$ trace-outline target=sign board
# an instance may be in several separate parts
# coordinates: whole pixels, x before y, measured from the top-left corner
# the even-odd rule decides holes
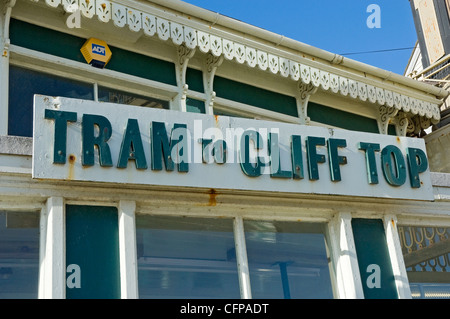
[[[433,200],[433,193],[424,140],[420,139],[357,132],[347,130],[201,114],[72,99],[35,96],[34,109],[33,179],[46,179],[88,181],[111,183],[189,187],[212,189],[226,189],[275,192],[342,195],[423,200]]]

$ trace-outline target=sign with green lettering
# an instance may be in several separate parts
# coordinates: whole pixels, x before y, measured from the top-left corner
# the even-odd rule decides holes
[[[419,139],[358,132],[320,127],[173,111],[65,98],[36,96],[34,117],[33,177],[37,179],[50,179],[106,182],[115,183],[247,190],[395,198],[423,200],[434,200],[424,140]]]

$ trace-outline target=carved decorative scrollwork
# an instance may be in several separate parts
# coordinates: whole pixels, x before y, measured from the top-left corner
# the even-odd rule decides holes
[[[218,33],[213,27],[200,29],[188,23],[183,23],[178,20],[159,16],[149,10],[138,9],[108,0],[32,0],[33,2],[44,1],[51,10],[60,6],[67,12],[73,12],[74,6],[79,6],[82,16],[90,19],[96,16],[99,21],[106,23],[113,19],[114,25],[121,28],[127,25],[133,32],[138,32],[142,29],[145,36],[155,36],[164,41],[170,39],[176,46],[186,46],[190,49],[194,50],[198,48],[201,52],[219,57],[242,64],[246,63],[249,67],[256,68],[291,79],[296,82],[300,80],[306,84],[312,83],[316,87],[320,86],[323,90],[375,104],[375,107],[387,105],[407,113],[417,114],[421,117],[431,119],[432,123],[437,123],[440,119],[440,110],[437,102],[430,102],[398,92],[391,91],[381,81],[378,86],[375,81],[341,72],[333,74],[332,68],[318,62],[309,63],[309,58],[297,58],[290,53],[289,57],[281,51],[266,51],[262,45],[258,47],[248,40],[239,43]],[[387,123],[381,121],[382,126]],[[391,88],[396,88],[394,83]],[[179,87],[185,87],[181,83]],[[275,48],[280,44],[276,43]]]
[[[215,71],[219,65],[220,66],[224,58],[216,56],[212,54],[208,54],[206,58],[206,64],[208,73],[215,72]]]
[[[406,136],[408,127],[409,121],[407,114],[405,112],[399,111],[395,119],[396,121],[395,126],[396,130],[396,134],[399,136]]]
[[[318,88],[311,82],[307,84],[306,84],[301,81],[298,82],[297,107],[300,120],[300,124],[304,125],[309,124],[310,120],[310,119],[307,115],[307,108],[310,96],[316,92]]]
[[[383,105],[378,107],[380,108],[379,109],[377,121],[380,135],[381,134],[383,134],[387,135],[388,131],[388,126],[391,120],[394,119],[398,112],[398,110],[394,107],[390,107]]]
[[[195,53],[195,49],[191,49],[183,44],[177,47],[178,60],[176,64],[177,86],[178,84],[179,92],[180,107],[183,112],[186,107],[186,101],[188,86],[186,83],[186,72],[189,60]]]
[[[431,119],[429,118],[423,117],[419,117],[420,121],[420,125],[423,130],[424,130],[431,126]]]
[[[409,120],[407,128],[407,136],[415,136],[420,137],[426,135],[425,130],[431,126],[431,119],[427,118],[421,117],[418,115],[414,115],[416,116],[409,117]]]
[[[211,53],[208,53],[205,62],[205,72],[203,72],[205,88],[206,100],[206,107],[212,109],[214,101],[216,95],[213,89],[213,84],[215,73],[218,67],[222,64],[223,60],[223,56],[216,56]]]
[[[414,135],[415,127],[415,126],[414,122],[412,118],[409,118],[408,121],[407,129],[406,130],[407,136],[409,136]]]
[[[183,44],[183,45],[178,46],[177,50],[178,56],[178,64],[181,65],[185,65],[192,56],[193,56],[195,52],[196,51],[192,49]]]
[[[183,30],[183,26],[179,24],[175,23],[171,23],[170,26],[170,33],[173,43],[177,45],[181,45],[183,43],[184,39]]]
[[[116,3],[112,3],[112,19],[115,26],[120,27],[124,27],[127,22],[127,8],[124,6]]]

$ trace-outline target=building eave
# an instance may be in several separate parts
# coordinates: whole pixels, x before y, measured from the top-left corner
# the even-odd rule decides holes
[[[145,0],[141,1],[123,0],[110,1],[106,0],[89,0],[34,0],[37,3],[44,3],[50,9],[64,10],[67,16],[74,12],[74,8],[79,9],[83,19],[94,19],[104,23],[112,23],[114,28],[129,29],[129,32],[155,38],[162,41],[172,42],[177,46],[184,46],[190,50],[195,50],[242,65],[295,81],[300,87],[309,86],[333,94],[371,104],[378,109],[379,116],[401,112],[425,118],[436,124],[440,119],[439,107],[443,103],[442,99],[450,94],[446,90],[427,84],[326,51],[248,24],[238,20],[176,0]]]

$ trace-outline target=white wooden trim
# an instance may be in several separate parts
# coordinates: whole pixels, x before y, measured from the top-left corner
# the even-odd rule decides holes
[[[234,220],[234,232],[236,253],[236,257],[238,269],[238,274],[240,287],[241,299],[252,299],[250,280],[249,269],[248,263],[246,246],[244,229],[242,217],[238,216]]]
[[[219,106],[225,106],[232,111],[237,111],[243,113],[244,115],[248,115],[258,119],[263,119],[279,121],[283,122],[299,124],[301,120],[297,117],[290,116],[285,114],[272,111],[242,103],[218,97],[215,97],[214,104],[218,104],[220,109],[225,109]]]
[[[64,299],[65,297],[66,278],[65,263],[65,229],[64,225],[65,217],[64,201],[62,197],[50,197],[47,201],[46,206],[42,211],[41,221],[40,260],[40,268],[38,297],[41,299]]]
[[[101,69],[95,68],[87,64],[80,63],[72,60],[21,47],[14,45],[10,45],[11,57],[11,64],[30,68],[38,71],[49,72],[55,75],[69,77],[76,80],[108,87],[123,90],[132,93],[147,96],[152,96],[166,101],[175,97],[178,92],[177,86],[167,84],[107,69]],[[149,94],[149,89],[153,90]]]
[[[397,227],[397,221],[396,216],[392,215],[386,215],[383,219],[386,236],[387,245],[395,282],[399,299],[412,299],[409,283],[402,253]]]
[[[120,263],[121,296],[122,299],[138,299],[138,282],[137,278],[138,274],[137,265],[137,258],[135,217],[136,203],[133,201],[125,201],[121,200],[118,207],[119,237]]]
[[[349,213],[344,212],[342,213],[338,213],[328,225],[331,249],[336,278],[336,290],[337,295],[336,298],[343,299],[363,299],[364,296],[357,258],[351,223],[352,215]]]
[[[0,15],[0,44],[3,54],[0,58],[0,114],[2,115],[0,119],[0,135],[8,135],[8,99],[9,67],[9,52],[6,48],[7,42],[10,39],[5,39],[2,35],[4,34],[5,20],[6,18],[2,11]],[[3,8],[3,6],[0,7]]]
[[[241,63],[247,62],[247,65],[253,68],[258,67],[262,70],[296,81],[302,81],[306,78],[317,79],[313,82],[316,87],[322,86],[325,90],[330,90],[330,83],[334,79],[340,79],[351,81],[356,80],[360,86],[371,85],[367,77],[362,77],[352,73],[350,77],[342,75],[338,72],[330,71],[330,67],[325,64],[314,61],[305,61],[298,55],[291,56],[278,48],[272,54],[273,46],[272,44],[264,54],[269,56],[268,67],[266,59],[256,59],[256,49],[261,49],[262,43],[237,38],[231,33],[223,35],[214,28],[194,27],[194,21],[187,21],[181,22],[172,14],[164,13],[154,7],[140,5],[134,2],[119,0],[96,0],[96,7],[103,6],[105,10],[98,10],[93,14],[82,11],[83,17],[92,19],[95,14],[100,21],[107,23],[111,20],[118,29],[126,29],[127,24],[132,33],[141,30],[149,36],[168,41],[170,38],[175,45],[180,45],[184,42],[192,44],[191,48],[197,48],[204,53],[210,52],[216,56],[222,56],[231,61]],[[404,105],[396,105],[397,109],[403,109],[407,112],[411,111],[413,114],[424,113],[420,115],[428,118],[437,123],[440,119],[439,102],[433,103],[428,102],[423,98],[416,98],[417,91],[410,91],[411,94],[402,95],[402,99],[413,100],[412,107]],[[391,88],[385,90],[383,81],[378,81],[374,86],[379,93],[371,101],[376,106],[394,104],[392,100],[386,101],[384,96],[393,96]],[[150,32],[149,25],[144,18],[137,26],[133,20],[126,17],[130,14],[146,17],[152,21],[156,21],[156,28]],[[196,41],[191,42],[184,38],[181,29],[192,30],[196,35]],[[54,10],[62,2],[53,0],[44,0],[50,10]],[[359,90],[354,97],[364,102],[367,98],[366,90]],[[333,61],[337,59],[340,64],[348,64],[347,60],[334,54]],[[338,84],[332,86],[336,92],[347,90]],[[88,7],[88,0],[80,0],[79,5],[83,7]],[[400,79],[392,74],[383,74],[391,80]],[[71,13],[69,8],[62,3],[62,7],[66,12]],[[401,85],[392,86],[398,94],[402,94],[397,88]],[[365,65],[356,63],[360,69],[367,69]],[[118,10],[124,11],[124,14],[114,14]],[[175,33],[169,25],[177,26]],[[322,50],[313,50],[318,54]],[[371,71],[377,70],[374,67]],[[434,88],[430,85],[430,90]]]
[[[48,214],[47,213],[47,207],[42,207],[40,213],[39,237],[39,267],[38,290],[38,298],[42,300],[45,296],[45,289],[44,291],[45,285],[45,263],[46,241],[46,232],[47,226],[46,228]],[[3,204],[2,207],[3,210]]]

